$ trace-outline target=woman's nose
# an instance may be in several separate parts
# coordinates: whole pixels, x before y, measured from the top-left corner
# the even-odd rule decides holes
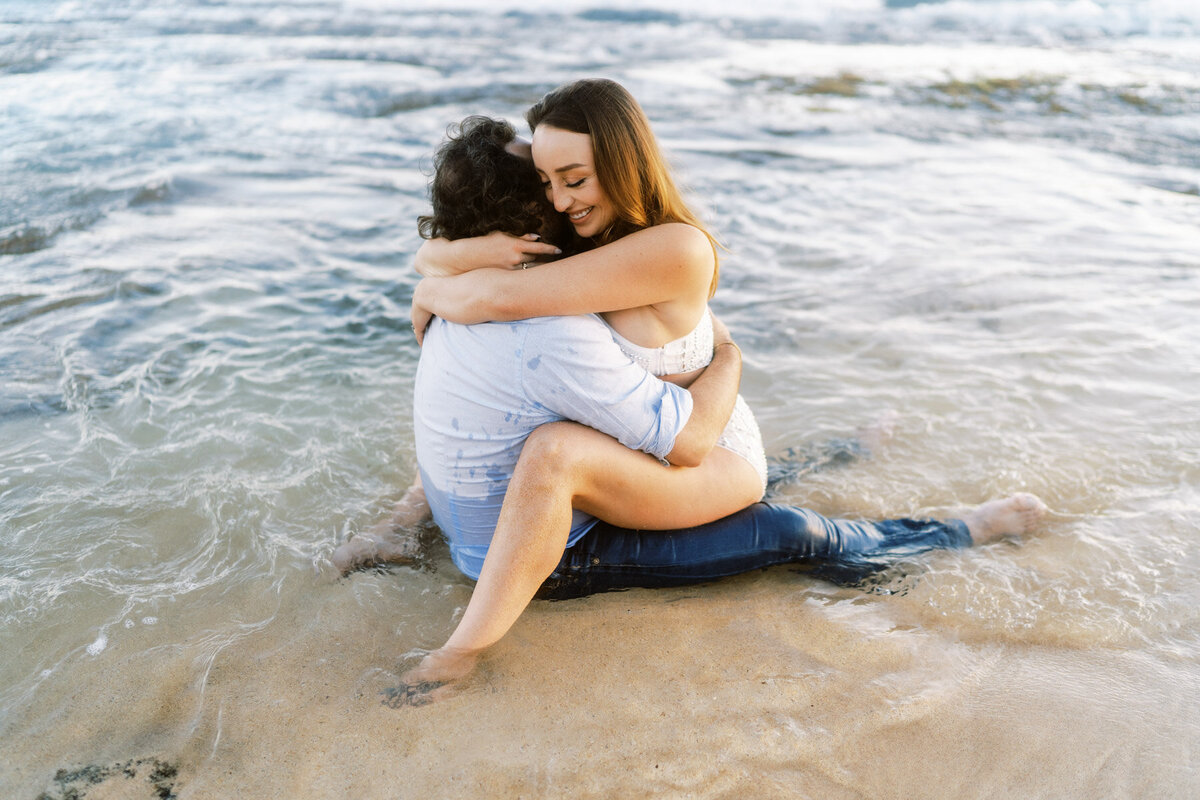
[[[551,199],[556,211],[563,213],[570,206],[571,200],[566,191],[552,187],[549,190],[551,194]]]

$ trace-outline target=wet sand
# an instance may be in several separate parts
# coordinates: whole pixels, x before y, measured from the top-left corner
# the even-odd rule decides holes
[[[10,763],[19,765],[6,797],[65,796],[55,771],[107,770],[99,782],[68,784],[86,798],[158,796],[164,764],[174,771],[169,789],[179,798],[232,797],[768,797],[1187,797],[1197,786],[1195,770],[1187,767],[1200,693],[1142,655],[1102,647],[1026,646],[932,630],[899,596],[833,587],[783,567],[697,588],[619,593],[533,606],[461,694],[429,707],[390,709],[379,692],[395,683],[403,655],[388,619],[405,612],[405,596],[388,573],[363,573],[295,595],[268,625],[236,641],[142,650],[132,641],[97,658],[87,679],[70,688],[46,680],[29,714],[34,734],[8,745]],[[904,579],[910,594],[922,592],[920,576]],[[451,590],[450,602],[466,601],[466,584]],[[117,769],[132,762],[142,766],[134,779]],[[964,553],[940,553],[934,559],[961,559]],[[429,641],[443,633],[431,620]]]

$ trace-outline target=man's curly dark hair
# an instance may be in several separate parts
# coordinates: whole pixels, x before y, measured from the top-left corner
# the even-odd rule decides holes
[[[515,129],[505,121],[482,116],[470,116],[449,130],[447,139],[437,151],[434,162],[435,172],[430,188],[433,213],[418,218],[418,231],[423,238],[457,239],[484,235],[498,230],[517,236],[540,231],[549,208],[541,182],[530,162],[506,150],[506,146],[516,138]]]

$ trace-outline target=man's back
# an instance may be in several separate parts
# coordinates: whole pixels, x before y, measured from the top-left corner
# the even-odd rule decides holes
[[[568,418],[613,435],[625,445],[663,458],[691,413],[691,395],[648,374],[620,352],[605,324],[596,316],[540,318],[516,322],[462,326],[435,319],[426,336],[417,373],[414,401],[414,432],[423,482],[436,522],[448,536],[455,564],[468,576],[477,577],[493,533],[504,495],[525,439],[539,425]],[[589,529],[595,520],[576,512],[569,541],[573,543]]]

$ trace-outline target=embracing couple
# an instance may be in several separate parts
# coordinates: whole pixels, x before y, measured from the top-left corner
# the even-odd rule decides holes
[[[453,563],[477,584],[462,618],[445,645],[426,656],[386,701],[395,705],[427,703],[471,671],[480,651],[500,640],[534,597],[564,598],[633,587],[658,587],[703,582],[777,564],[802,561],[863,573],[924,549],[975,545],[1030,531],[1045,511],[1037,497],[1023,493],[982,505],[960,520],[831,520],[806,509],[761,502],[766,487],[766,463],[757,423],[738,393],[742,353],[707,307],[717,285],[717,246],[712,236],[682,201],[641,108],[624,88],[609,80],[582,80],[551,91],[526,114],[533,142],[522,142],[506,122],[475,116],[464,121],[438,151],[431,189],[433,212],[418,222],[425,242],[418,254],[413,320],[422,351],[416,377],[414,419],[419,476],[386,523],[339,546],[333,559],[341,569],[413,558],[411,528],[428,511],[448,539]]]

